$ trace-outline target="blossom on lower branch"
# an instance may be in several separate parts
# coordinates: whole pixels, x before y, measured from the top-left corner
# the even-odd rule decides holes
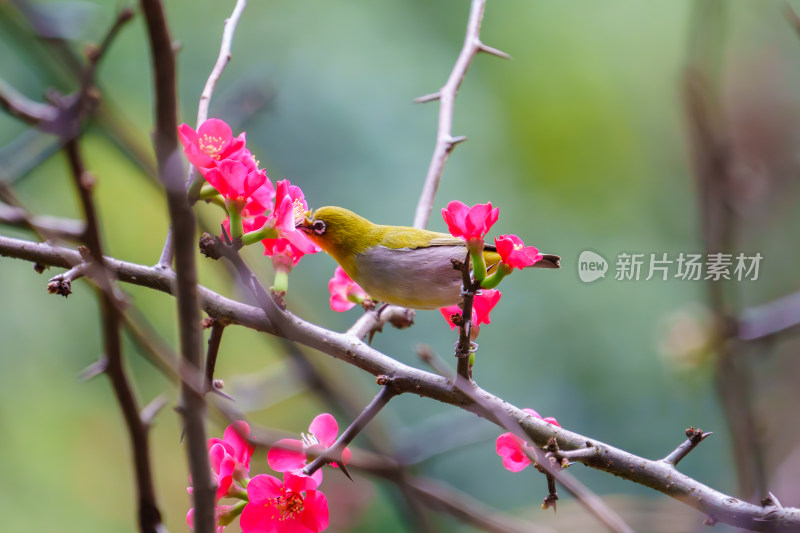
[[[319,455],[335,443],[338,433],[338,424],[334,417],[328,413],[322,413],[313,419],[309,427],[308,433],[302,434],[302,440],[292,439],[280,439],[275,446],[268,451],[268,461],[270,468],[278,472],[291,471],[304,468],[307,463],[307,453],[314,455]],[[349,461],[352,454],[348,447],[342,451],[341,458],[331,458],[335,461],[340,459],[345,466]]]
[[[526,441],[510,432],[499,436],[496,441],[496,452],[502,458],[503,466],[508,470],[512,472],[518,472],[524,469],[532,463],[527,450],[531,448]],[[561,427],[555,418],[551,417],[543,418],[533,409],[527,408],[522,410],[534,417],[559,427]]]
[[[260,474],[250,478],[250,469],[254,446],[249,442],[250,428],[244,421],[236,421],[227,428],[222,439],[214,438],[208,440],[209,460],[212,472],[212,478],[217,484],[214,515],[216,533],[222,533],[225,527],[241,516],[240,525],[244,533],[319,533],[328,527],[329,517],[327,498],[318,488],[323,478],[322,469],[317,470],[310,476],[303,473],[302,469],[306,466],[306,453],[319,454],[335,442],[339,427],[332,415],[324,413],[314,419],[309,428],[309,433],[303,435],[303,441],[284,439],[268,451],[268,463],[273,470],[283,473],[283,481],[267,474]],[[188,525],[193,529],[195,515],[193,507],[186,516]],[[345,464],[349,461],[350,451],[346,448],[340,460]],[[223,498],[235,499],[235,503],[229,505],[220,503]],[[193,495],[194,489],[190,485],[188,492]]]
[[[337,266],[333,278],[329,279],[330,305],[332,310],[339,312],[347,311],[357,304],[360,304],[370,296],[357,284],[348,275],[341,266]]]
[[[262,474],[252,478],[248,486],[248,495],[249,501],[242,512],[240,523],[243,533],[317,533],[327,528],[329,521],[329,512],[327,498],[323,493],[317,490],[318,483],[314,478],[297,473],[285,472],[283,482],[272,476]]]

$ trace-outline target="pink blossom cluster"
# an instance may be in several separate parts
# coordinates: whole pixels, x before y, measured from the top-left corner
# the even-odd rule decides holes
[[[329,521],[328,499],[319,488],[323,478],[322,469],[308,476],[302,471],[307,465],[309,455],[317,456],[333,445],[338,433],[338,424],[332,415],[323,412],[314,419],[302,440],[290,439],[279,440],[268,452],[267,461],[271,469],[282,475],[282,480],[267,474],[259,474],[250,478],[250,463],[254,448],[249,442],[250,428],[244,421],[236,421],[226,429],[222,439],[214,438],[208,440],[209,456],[213,478],[217,485],[215,515],[217,533],[221,533],[238,516],[243,533],[317,533],[327,529]],[[345,464],[350,460],[350,450],[346,448],[337,460]],[[194,528],[194,509],[190,509],[186,519],[190,527]],[[224,505],[219,502],[226,497],[238,500],[234,505]],[[189,487],[189,494],[193,493],[193,487]]]
[[[474,266],[474,274],[484,288],[475,295],[472,310],[473,336],[477,336],[480,324],[487,324],[491,322],[489,314],[501,297],[500,291],[493,289],[503,277],[515,269],[520,269],[531,266],[543,258],[536,247],[527,247],[517,235],[505,235],[495,238],[495,246],[500,262],[493,273],[486,277],[483,255],[485,247],[484,238],[499,217],[499,208],[493,208],[491,202],[470,206],[458,201],[451,201],[442,211],[442,215],[452,236],[463,239],[467,244]],[[439,310],[453,330],[456,326],[451,317],[464,314],[459,306],[450,306]]]
[[[234,238],[242,237],[245,244],[259,240],[263,243],[266,255],[271,256],[276,268],[287,271],[298,262],[303,255],[317,252],[318,248],[296,229],[296,222],[303,217],[308,209],[302,190],[287,180],[278,181],[276,188],[245,145],[245,132],[234,138],[230,126],[222,120],[211,118],[202,123],[196,131],[187,124],[179,125],[178,132],[187,158],[223,199],[229,216],[223,223],[225,230]]]
[[[468,243],[479,243],[480,248],[483,249],[485,236],[499,217],[499,208],[492,208],[491,202],[470,206],[458,201],[451,201],[441,212],[452,236],[464,239]],[[536,247],[526,247],[523,241],[516,235],[502,235],[495,239],[495,247],[501,258],[501,264],[506,266],[509,271],[515,268],[520,269],[531,266],[543,258]]]

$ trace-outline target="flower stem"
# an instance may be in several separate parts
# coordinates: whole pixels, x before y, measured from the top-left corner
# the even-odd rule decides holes
[[[483,255],[484,243],[482,239],[477,239],[468,241],[468,248],[472,265],[474,278],[481,283],[486,278],[487,272],[485,261]]]
[[[274,221],[267,221],[261,229],[247,233],[241,236],[243,245],[248,245],[270,238],[278,238],[279,236],[277,231],[274,227]]]
[[[274,279],[273,290],[278,292],[282,292],[286,293],[288,289],[288,271],[283,269],[276,269]]]
[[[240,206],[235,202],[231,201],[225,203],[229,214],[231,237],[234,240],[243,237],[243,227]]]
[[[512,268],[508,268],[505,264],[500,263],[497,267],[495,272],[490,275],[481,281],[481,287],[485,289],[492,289],[496,287],[504,277],[511,273],[513,270]]]

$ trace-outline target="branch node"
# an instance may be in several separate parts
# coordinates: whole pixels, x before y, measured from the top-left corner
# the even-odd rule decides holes
[[[72,293],[71,288],[71,282],[67,279],[62,279],[58,280],[50,281],[47,286],[47,290],[49,294],[57,294],[62,296],[66,298]]]

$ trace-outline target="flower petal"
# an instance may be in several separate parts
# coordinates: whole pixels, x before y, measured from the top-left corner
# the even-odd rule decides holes
[[[303,510],[298,517],[303,526],[304,526],[314,533],[320,532],[327,528],[329,524],[329,510],[327,498],[322,492],[315,490],[309,490],[305,496],[303,504]]]
[[[267,458],[270,468],[277,472],[283,472],[300,469],[306,467],[306,456],[303,450],[303,443],[295,439],[282,439],[277,442],[275,446],[269,449]]]
[[[263,503],[254,504],[251,500],[243,509],[240,519],[240,526],[243,533],[274,533],[278,531],[279,513],[274,505]]]
[[[285,495],[284,485],[280,480],[272,476],[264,474],[260,474],[252,478],[248,484],[247,488],[248,498],[250,502],[255,504],[266,503],[269,499]]]
[[[309,427],[309,431],[316,436],[320,443],[327,448],[333,445],[339,432],[338,424],[334,417],[328,413],[322,413],[314,418]]]
[[[254,446],[248,442],[247,438],[250,434],[250,430],[249,426],[246,422],[239,420],[229,425],[226,429],[223,436],[225,442],[230,444],[234,451],[233,456],[235,460],[244,465],[249,465],[250,459],[254,451]]]

